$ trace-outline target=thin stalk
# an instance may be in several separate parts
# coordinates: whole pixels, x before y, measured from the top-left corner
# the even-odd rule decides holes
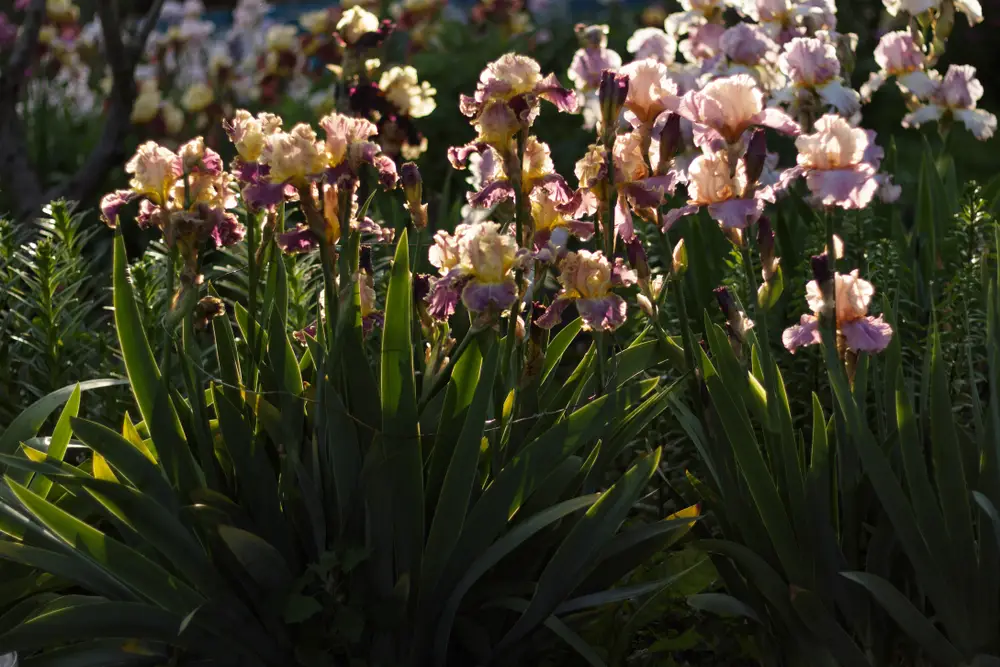
[[[597,375],[598,382],[597,395],[603,394],[607,386],[608,376],[606,365],[606,360],[604,356],[605,344],[605,337],[603,332],[594,331],[593,334],[594,342],[597,353]]]
[[[701,393],[698,377],[695,371],[695,345],[687,309],[683,278],[679,275],[676,280],[671,280],[669,286],[680,324],[685,363],[691,375],[691,388],[693,400],[697,406],[701,408]],[[665,254],[664,262],[669,266],[673,256],[673,247],[669,232],[659,231],[661,246]],[[658,229],[662,231],[662,211],[658,208]]]
[[[248,309],[250,323],[257,322],[257,285],[259,278],[256,254],[257,250],[256,244],[257,240],[256,234],[261,218],[259,213],[251,214],[248,210],[245,215],[245,224],[247,231],[248,274]],[[247,333],[247,342],[250,355],[247,366],[244,370],[244,386],[251,391],[255,391],[256,370],[253,355],[255,348],[256,331],[254,326],[249,326]]]
[[[771,356],[766,309],[761,308],[757,299],[758,285],[749,246],[749,240],[745,237],[741,249],[741,253],[747,278],[749,295],[749,300],[753,302],[755,317],[754,322],[756,331],[759,332],[756,336],[763,366],[765,390],[769,393],[776,390],[777,384]],[[768,404],[769,417],[771,412],[777,408],[777,402],[769,399]]]
[[[175,282],[175,270],[178,251],[175,243],[169,250],[166,260],[167,268],[166,287],[167,307],[164,315],[162,345],[162,375],[169,377],[172,350],[171,327],[172,318],[171,313],[173,306],[173,297]]]
[[[828,329],[831,336],[831,343],[836,345],[836,284],[835,280],[837,265],[836,254],[834,242],[834,225],[833,216],[830,210],[826,209],[824,212],[824,219],[827,247],[828,264],[834,285],[829,296],[831,302],[828,307],[828,310],[831,314],[824,328]]]

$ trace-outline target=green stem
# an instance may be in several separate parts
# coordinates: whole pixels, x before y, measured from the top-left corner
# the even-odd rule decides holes
[[[256,245],[257,240],[256,235],[261,218],[259,213],[251,214],[247,211],[245,218],[247,234],[248,272],[248,305],[249,321],[252,323],[257,321],[257,292],[259,276],[256,255],[257,250]],[[255,368],[253,353],[255,349],[256,327],[249,325],[247,333],[247,344],[250,358],[244,372],[244,386],[251,391],[255,391]]]
[[[167,300],[166,310],[163,321],[162,366],[162,374],[169,378],[172,352],[172,341],[171,334],[172,312],[174,295],[176,259],[178,255],[178,250],[176,245],[170,248],[166,258],[167,268],[166,294]]]
[[[608,378],[605,355],[605,337],[604,332],[593,332],[594,343],[596,348],[597,364],[597,378],[598,380],[597,395],[603,394],[607,387]]]
[[[688,370],[691,374],[692,396],[696,404],[701,408],[701,394],[699,380],[695,368],[696,361],[694,337],[691,329],[684,290],[684,284],[682,276],[677,276],[669,286],[678,315],[681,331],[685,362]],[[672,267],[673,246],[668,232],[659,231],[661,246],[665,254],[664,262],[666,267]],[[658,209],[658,228],[662,231],[662,211]]]
[[[418,415],[434,397],[446,384],[456,363],[478,332],[471,326],[463,338],[458,345],[449,356],[449,360],[444,369],[434,377],[433,384],[426,390],[418,405]],[[483,381],[491,381],[491,378],[483,378]]]
[[[830,339],[835,343],[836,321],[836,271],[837,267],[836,250],[834,242],[834,223],[832,213],[830,209],[825,209],[824,214],[825,232],[826,236],[828,264],[833,283],[833,287],[830,291],[830,302],[828,309],[830,316],[828,319],[827,327],[831,329],[831,333],[834,337]]]

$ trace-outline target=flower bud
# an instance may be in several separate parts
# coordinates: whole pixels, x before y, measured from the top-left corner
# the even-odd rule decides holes
[[[811,265],[814,279],[822,290],[826,284],[833,282],[834,275],[832,268],[832,262],[827,254],[822,254],[811,257]]]
[[[744,196],[748,196],[750,191],[757,182],[762,174],[767,156],[766,136],[763,129],[755,128],[751,135],[745,157],[745,163],[747,179],[746,191],[744,192]]]
[[[400,177],[406,200],[405,207],[409,211],[413,225],[418,229],[426,228],[428,222],[427,215],[427,205],[422,203],[422,180],[420,172],[416,164],[412,162],[407,162],[400,167]]]
[[[775,261],[775,236],[768,217],[763,215],[758,221],[757,238],[758,249],[760,254],[763,274],[765,280],[769,280],[774,271]]]
[[[405,162],[400,169],[400,177],[406,198],[408,202],[420,202],[422,198],[422,178],[419,169],[415,163],[411,162]]]
[[[639,238],[636,237],[626,244],[626,250],[630,266],[635,271],[639,281],[645,281],[649,279],[650,275],[650,269],[646,252]]]
[[[629,79],[628,75],[616,73],[610,70],[604,70],[602,74],[599,89],[599,98],[603,127],[608,128],[614,127],[621,109],[627,97],[629,88]]]
[[[666,172],[672,160],[678,153],[681,147],[682,140],[681,129],[681,118],[678,114],[671,112],[667,114],[665,122],[660,132],[659,139],[659,158],[657,170],[661,175]]]
[[[672,271],[674,275],[679,276],[683,275],[686,272],[688,264],[688,258],[685,244],[683,238],[673,247],[672,258]]]
[[[655,310],[652,301],[644,294],[641,293],[637,295],[637,301],[640,308],[648,318],[655,318]]]
[[[713,292],[715,295],[719,306],[724,316],[728,320],[735,311],[735,305],[732,296],[727,287],[721,286],[714,289]]]

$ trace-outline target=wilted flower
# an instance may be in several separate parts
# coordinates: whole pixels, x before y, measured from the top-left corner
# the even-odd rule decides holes
[[[740,140],[746,130],[754,126],[766,126],[796,137],[800,131],[798,124],[784,112],[777,108],[764,108],[764,96],[751,76],[743,73],[711,81],[702,90],[689,92],[681,98],[677,112],[694,124],[694,141],[697,146],[706,146],[712,143],[735,144]]]
[[[748,334],[755,326],[754,321],[748,317],[744,311],[739,308],[728,288],[723,285],[713,290],[720,309],[727,321],[727,332],[734,345],[737,346],[745,342]]]
[[[982,85],[975,76],[976,68],[969,65],[951,65],[943,78],[934,79],[933,88],[926,97],[926,103],[904,117],[902,123],[904,127],[917,127],[928,122],[954,119],[961,121],[970,132],[979,140],[989,139],[994,133],[997,127],[996,116],[984,110],[976,108],[978,100],[983,96],[984,90]]]
[[[634,272],[626,268],[620,257],[613,264],[600,252],[580,251],[568,253],[559,263],[561,290],[547,310],[534,323],[542,328],[550,329],[560,322],[562,313],[570,304],[575,304],[586,330],[613,331],[624,323],[626,316],[626,303],[620,296],[611,292],[613,287],[632,285],[636,279]]]
[[[893,331],[890,325],[880,316],[876,318],[867,314],[874,288],[869,282],[859,278],[857,269],[848,274],[835,273],[836,329],[847,349],[855,351],[879,352],[889,344]],[[806,299],[813,314],[803,314],[799,323],[783,331],[782,340],[786,348],[793,353],[800,347],[821,343],[819,314],[827,307],[819,281],[813,280],[806,285]]]
[[[512,235],[500,232],[500,225],[491,222],[457,225],[454,235],[439,230],[434,238],[435,244],[428,252],[428,261],[439,270],[440,277],[434,283],[429,298],[431,316],[443,320],[452,314],[460,297],[468,310],[475,313],[490,311],[501,312],[511,306],[518,296],[513,271],[519,259],[517,243]]]
[[[880,184],[876,174],[883,152],[874,142],[875,132],[853,127],[840,116],[828,114],[816,121],[813,134],[803,135],[795,139],[798,151],[797,166],[783,172],[778,189],[783,190],[795,179],[804,174],[807,180],[807,185],[815,201],[822,206],[835,206],[846,209],[860,209],[866,207],[878,191]]]

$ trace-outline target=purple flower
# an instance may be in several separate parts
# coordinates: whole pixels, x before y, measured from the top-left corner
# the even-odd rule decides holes
[[[731,62],[747,66],[755,66],[777,50],[777,44],[757,25],[741,22],[726,30],[720,38],[720,46],[722,51]]]
[[[814,202],[823,206],[834,206],[846,209],[862,209],[869,205],[881,186],[876,174],[883,152],[874,142],[874,132],[853,127],[840,116],[829,114],[822,117],[816,122],[813,134],[799,136],[796,140],[798,166],[785,171],[776,187],[777,191],[783,191],[798,177],[805,175]]]
[[[976,108],[979,99],[983,96],[984,90],[982,85],[975,76],[977,69],[968,65],[951,65],[943,79],[939,81],[935,80],[935,84],[927,98],[928,102],[905,116],[902,122],[904,127],[918,127],[925,123],[939,120],[948,117],[961,121],[970,132],[979,140],[989,139],[994,133],[997,127],[996,116],[984,110]]]
[[[892,327],[880,317],[868,316],[868,309],[874,289],[871,283],[859,278],[857,269],[848,274],[835,273],[836,307],[836,323],[838,334],[844,337],[846,348],[855,351],[879,352],[887,347],[893,334]],[[783,331],[782,340],[786,348],[793,353],[801,347],[820,343],[819,316],[827,306],[819,282],[812,280],[806,286],[807,301],[813,314],[803,314],[799,323]]]
[[[749,178],[746,159],[740,159],[734,172],[731,168],[727,151],[721,150],[713,153],[705,153],[695,158],[688,169],[689,179],[687,185],[689,198],[688,205],[668,212],[663,220],[664,230],[668,229],[681,217],[695,213],[703,206],[707,207],[710,216],[725,228],[742,229],[757,221],[763,212],[766,203],[775,201],[771,187],[756,188]]]
[[[677,112],[694,124],[694,140],[696,145],[703,147],[713,143],[734,144],[740,140],[746,130],[754,126],[766,126],[796,137],[801,132],[798,124],[784,112],[778,109],[764,107],[764,96],[751,76],[743,74],[713,80],[699,91],[691,91],[681,98]]]
[[[135,198],[137,196],[130,190],[117,190],[107,194],[101,199],[100,205],[101,213],[101,218],[110,228],[116,228],[120,209]]]
[[[633,284],[636,280],[634,272],[626,268],[620,258],[616,258],[614,266],[599,252],[580,251],[568,253],[559,264],[560,272],[559,279],[562,289],[547,310],[534,322],[541,328],[550,329],[560,322],[563,311],[571,304],[575,304],[585,330],[604,331],[613,331],[624,323],[626,316],[626,303],[621,297],[611,292],[613,286]]]

